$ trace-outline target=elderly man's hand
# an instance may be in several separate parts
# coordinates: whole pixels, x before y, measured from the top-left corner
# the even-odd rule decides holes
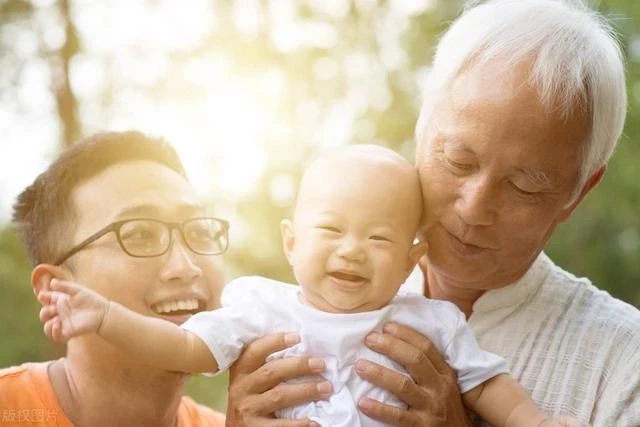
[[[371,349],[387,356],[402,365],[412,377],[414,382],[406,376],[365,360],[357,361],[356,372],[363,378],[387,390],[408,404],[409,408],[405,410],[384,404],[368,398],[362,398],[358,405],[364,413],[373,418],[395,426],[448,427],[470,426],[471,422],[463,405],[454,371],[445,363],[440,354],[430,341],[411,328],[391,323],[385,326],[383,334],[372,333],[366,338],[366,343]]]
[[[260,338],[249,345],[238,360],[230,369],[230,379],[226,426],[236,427],[245,426],[285,426],[306,427],[317,426],[317,424],[307,419],[299,420],[274,419],[274,413],[281,409],[311,401],[325,399],[331,395],[332,389],[328,381],[311,381],[289,385],[284,381],[310,375],[318,375],[324,371],[324,363],[322,359],[310,357],[293,357],[264,362],[268,355],[296,344],[300,338],[295,334],[278,333]]]

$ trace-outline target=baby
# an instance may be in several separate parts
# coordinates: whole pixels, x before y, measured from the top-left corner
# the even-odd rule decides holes
[[[493,426],[573,425],[546,419],[526,393],[509,375],[504,359],[480,349],[461,312],[452,303],[426,299],[420,294],[397,292],[423,253],[423,246],[415,238],[420,219],[422,202],[417,172],[411,164],[395,152],[378,146],[354,145],[330,151],[313,162],[303,176],[292,220],[286,219],[281,222],[284,249],[299,287],[259,277],[238,278],[225,287],[221,300],[223,308],[194,315],[180,327],[165,321],[140,315],[82,286],[70,282],[52,281],[51,291],[41,291],[39,298],[44,307],[41,314],[47,334],[56,341],[65,341],[80,334],[95,333],[157,367],[174,371],[212,373],[227,369],[239,356],[246,344],[259,337],[275,332],[298,331],[301,342],[286,350],[275,354],[271,358],[305,354],[324,358],[326,366],[324,375],[333,385],[333,394],[329,399],[293,407],[276,415],[283,418],[308,418],[324,426],[377,426],[382,424],[361,413],[356,404],[365,396],[404,408],[405,404],[389,393],[363,380],[355,372],[354,363],[362,358],[405,373],[403,367],[366,347],[363,340],[370,331],[381,332],[384,324],[391,321],[411,326],[430,339],[456,373],[465,405]]]

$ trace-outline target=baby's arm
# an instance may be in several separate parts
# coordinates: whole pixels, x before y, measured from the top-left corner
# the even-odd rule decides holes
[[[475,412],[483,419],[493,426],[526,426],[539,427],[546,418],[539,410],[523,388],[509,375],[501,374],[492,378],[463,394],[464,405]]]
[[[135,358],[153,366],[167,370],[183,372],[214,372],[218,370],[218,364],[206,345],[199,337],[169,322],[137,313],[115,302],[108,300],[90,289],[71,282],[54,279],[51,283],[51,291],[43,291],[37,296],[43,306],[40,316],[46,335],[55,340],[65,342],[72,338],[83,334],[96,333],[119,348],[128,352]]]
[[[483,419],[493,426],[516,427],[581,427],[585,425],[578,420],[562,417],[548,420],[537,407],[526,391],[510,375],[502,374],[492,378],[463,394],[463,400],[466,407],[474,411]]]

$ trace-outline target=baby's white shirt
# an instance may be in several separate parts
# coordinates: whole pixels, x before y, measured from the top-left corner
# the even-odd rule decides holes
[[[402,407],[407,406],[390,393],[360,378],[355,372],[354,364],[359,359],[366,359],[400,372],[407,374],[403,367],[385,356],[374,352],[364,345],[365,336],[372,331],[381,332],[384,325],[391,321],[412,327],[431,340],[457,374],[460,391],[464,393],[496,375],[509,371],[503,359],[480,348],[461,311],[452,303],[427,299],[420,294],[402,291],[386,306],[378,310],[359,313],[327,313],[301,303],[299,296],[300,287],[261,277],[242,277],[229,283],[224,289],[221,299],[222,309],[195,314],[182,327],[200,337],[209,348],[221,371],[226,370],[239,356],[245,345],[262,336],[277,332],[298,332],[302,341],[292,347],[271,355],[269,359],[301,355],[307,355],[324,358],[326,368],[322,376],[332,383],[333,393],[330,398],[286,409],[277,415],[282,418],[309,418],[324,426],[338,427],[377,426],[385,425],[368,417],[358,410],[357,403],[362,397],[367,396],[385,403]]]

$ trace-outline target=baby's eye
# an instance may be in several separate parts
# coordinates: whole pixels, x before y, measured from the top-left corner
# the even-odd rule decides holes
[[[333,233],[340,233],[340,231],[338,228],[331,226],[325,225],[321,225],[323,226],[316,227],[324,231],[330,232]]]
[[[369,239],[373,240],[380,241],[391,241],[390,239],[384,236],[378,235],[373,235],[369,237],[371,238]]]

